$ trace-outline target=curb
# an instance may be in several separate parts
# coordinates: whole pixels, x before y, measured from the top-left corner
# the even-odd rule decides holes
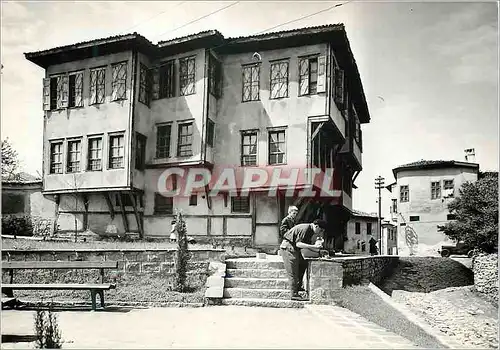
[[[175,307],[179,308],[186,307],[203,307],[205,306],[203,302],[196,303],[178,302],[130,302],[116,301],[110,300],[112,301],[107,301],[104,310],[107,308],[120,307],[142,308],[159,307]],[[18,300],[21,304],[28,308],[45,307],[51,304],[55,307],[91,307],[91,303],[83,302],[63,301],[59,301],[49,302],[45,300],[32,300],[26,301]]]
[[[407,320],[415,325],[420,328],[429,335],[435,338],[443,347],[453,349],[468,349],[468,347],[454,340],[450,336],[444,335],[440,332],[435,330],[411,311],[404,305],[397,303],[388,295],[372,283],[367,286],[385,302],[390,306],[395,309],[403,315]]]

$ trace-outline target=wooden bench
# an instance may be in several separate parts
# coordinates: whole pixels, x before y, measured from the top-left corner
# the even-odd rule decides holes
[[[67,261],[20,261],[18,262],[2,262],[2,270],[8,270],[10,275],[10,284],[2,284],[2,292],[8,297],[13,297],[13,290],[90,290],[92,305],[92,310],[96,310],[96,295],[99,295],[102,307],[104,308],[104,291],[117,288],[114,284],[104,284],[104,269],[118,269],[118,262]],[[26,269],[100,269],[101,284],[13,284],[14,270],[23,270]]]

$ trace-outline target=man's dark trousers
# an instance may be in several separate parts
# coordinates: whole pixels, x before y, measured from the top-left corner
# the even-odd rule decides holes
[[[286,248],[281,248],[281,255],[283,259],[285,269],[288,277],[291,296],[298,296],[298,288],[301,283],[300,278],[302,268],[303,269],[301,265],[305,262],[302,256],[299,249],[294,249],[291,244],[286,244]]]

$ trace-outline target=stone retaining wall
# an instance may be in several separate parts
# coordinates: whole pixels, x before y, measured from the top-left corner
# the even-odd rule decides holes
[[[498,273],[498,254],[483,254],[474,257],[472,263],[472,267],[474,274],[474,283],[476,290],[484,295],[489,299],[497,304],[498,304],[498,290],[499,286]]]
[[[366,257],[342,257],[325,260],[323,259],[309,259],[308,273],[308,279],[311,303],[327,303],[333,300],[332,295],[338,289],[351,285],[368,284],[371,282],[376,285],[385,277],[389,275],[397,264],[399,258],[396,256],[370,256]]]

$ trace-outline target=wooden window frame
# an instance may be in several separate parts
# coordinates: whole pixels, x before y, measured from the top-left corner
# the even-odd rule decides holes
[[[207,118],[207,126],[206,141],[207,145],[213,148],[215,144],[215,122],[209,118]]]
[[[189,201],[189,206],[197,206],[198,202],[198,195],[196,194],[192,194],[191,196],[190,194]]]
[[[175,79],[176,81],[175,66],[175,60],[169,60],[163,64],[158,68],[159,80],[158,82],[159,86],[158,98],[160,99],[167,98],[171,98],[176,96],[176,86]]]
[[[147,137],[139,132],[135,132],[136,136],[135,159],[135,169],[139,170],[143,170],[145,169],[146,161],[146,157]]]
[[[128,60],[123,62],[119,62],[111,65],[112,71],[112,89],[111,100],[114,101],[127,100],[127,81],[128,75],[127,77],[128,71],[127,73]],[[123,75],[119,76],[120,72]],[[122,88],[122,91],[119,95],[119,93]]]
[[[177,157],[189,157],[193,156],[193,137],[194,121],[184,122],[178,124],[178,129],[177,150]],[[183,127],[187,127],[189,132],[189,126],[191,129],[190,133],[183,134]],[[183,139],[189,139],[190,137],[190,142],[183,142]],[[186,148],[189,147],[189,150],[186,151],[182,148]]]
[[[400,201],[401,203],[405,202],[409,202],[409,185],[401,185],[400,188]]]
[[[101,104],[105,103],[106,97],[105,85],[106,85],[106,67],[96,67],[90,69],[90,73],[89,92],[90,90],[89,99],[89,105],[94,105]],[[94,81],[92,80],[95,75]],[[102,95],[99,93],[102,92]]]
[[[241,132],[240,140],[241,144],[240,153],[240,160],[241,166],[254,166],[258,164],[258,130],[246,130]],[[255,136],[255,144],[251,143],[245,143],[245,137],[252,137]],[[245,154],[245,147],[254,147],[254,153],[250,152],[249,154]],[[247,162],[246,159],[255,157],[255,162]]]
[[[166,197],[157,192],[155,193],[154,204],[154,214],[169,214],[169,215],[173,214],[173,197]]]
[[[52,140],[54,141],[49,141],[49,174],[63,174],[64,166],[64,141],[62,140]],[[53,148],[53,147],[56,146],[60,146],[60,150],[58,150],[55,154]],[[60,161],[55,162],[54,158],[57,154],[60,158]],[[57,168],[60,171],[56,171]]]
[[[87,171],[102,171],[103,167],[103,149],[104,143],[103,136],[94,136],[88,137],[87,156]],[[93,141],[99,141],[100,145],[100,148],[92,148]],[[100,157],[93,158],[93,151],[100,155]]]
[[[156,127],[156,159],[165,159],[171,157],[171,150],[172,128],[172,123],[166,124],[157,124]],[[164,128],[168,128],[168,132],[164,135],[160,134],[160,130]],[[168,141],[162,143],[163,140]]]
[[[71,173],[77,173],[82,171],[82,138],[76,138],[72,139],[67,139],[67,153],[66,158],[67,156],[66,167],[66,173],[70,174]],[[74,151],[71,146],[74,144],[78,146]],[[75,157],[75,159],[72,158]]]
[[[242,66],[242,102],[260,101],[260,63],[256,63]],[[254,81],[255,76],[254,75],[254,70],[258,71],[256,72],[257,77]],[[248,92],[248,96],[244,95],[247,90]],[[245,72],[249,71],[246,77]],[[255,93],[254,88],[256,91],[256,96]],[[245,78],[249,78],[249,80]]]
[[[431,181],[431,200],[441,199],[442,197],[441,186],[441,182],[439,181]]]
[[[139,88],[138,101],[149,107],[150,105],[151,98],[150,93],[150,71],[146,65],[142,63],[140,63],[139,76]]]
[[[243,196],[241,197],[231,197],[231,213],[236,213],[249,214],[250,212],[250,196]]]
[[[360,235],[361,233],[361,223],[359,222],[355,222],[355,233],[356,235]]]
[[[179,88],[180,96],[186,96],[191,95],[196,93],[196,59],[195,55],[190,57],[187,57],[179,59]]]
[[[112,170],[117,169],[124,169],[125,167],[125,134],[123,133],[113,133],[115,134],[110,134],[108,138],[108,146],[109,144],[108,151],[108,169]],[[113,146],[113,140],[116,138],[121,138],[123,142],[121,146]],[[122,155],[120,156],[113,156],[113,150],[115,149],[122,150]],[[121,158],[121,165],[117,167],[114,163],[114,159],[119,159],[117,158]]]
[[[289,60],[281,60],[279,61],[275,61],[271,62],[270,67],[270,84],[269,93],[270,99],[280,99],[289,97]],[[286,74],[284,77],[282,74],[282,66],[286,66]],[[278,85],[279,87],[277,92],[273,97],[273,92]],[[284,92],[282,89],[283,85],[285,88]]]
[[[77,71],[68,73],[68,108],[79,108],[83,107],[83,83],[84,71]],[[72,82],[73,79],[73,84]]]
[[[278,129],[268,129],[268,165],[287,165],[287,132],[286,128],[282,128]],[[275,152],[271,152],[272,145],[276,145],[276,144],[280,145],[280,143],[284,145],[283,151]],[[283,154],[283,161],[281,162],[275,161],[277,162],[272,162],[271,159],[272,156],[278,156]],[[278,135],[278,141],[272,141],[272,135]],[[283,132],[284,140],[279,142],[279,135]]]

